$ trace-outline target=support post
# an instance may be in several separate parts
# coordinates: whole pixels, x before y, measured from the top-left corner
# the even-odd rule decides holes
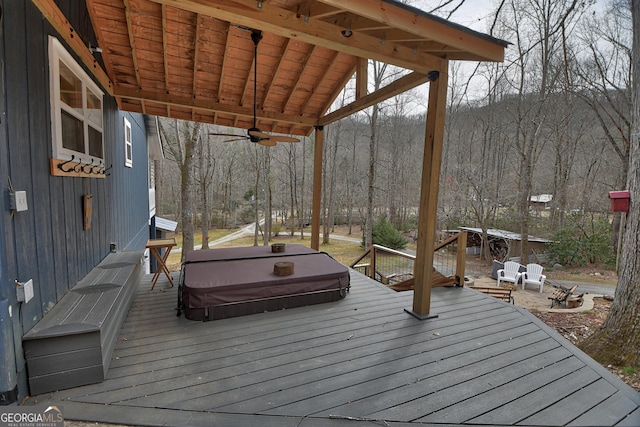
[[[460,286],[464,286],[465,282],[464,278],[465,274],[466,256],[467,230],[463,230],[458,234],[457,245],[456,273],[457,285]]]
[[[429,94],[423,162],[418,227],[418,236],[416,258],[414,265],[414,289],[413,310],[405,310],[415,317],[421,320],[438,317],[430,312],[431,291],[433,279],[433,265],[436,231],[436,223],[440,174],[446,105],[448,61],[445,61],[442,70],[429,72]]]
[[[316,126],[315,131],[314,159],[313,180],[312,216],[311,219],[311,248],[319,251],[320,233],[320,220],[321,206],[322,184],[322,170],[323,156],[324,134],[324,126]]]

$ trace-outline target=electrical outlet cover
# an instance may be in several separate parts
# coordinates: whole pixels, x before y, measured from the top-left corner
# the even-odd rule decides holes
[[[18,283],[17,290],[17,301],[27,303],[34,297],[33,280],[31,279],[24,283]]]
[[[16,209],[15,209],[17,212],[26,211],[28,210],[27,197],[26,191],[16,191],[15,194],[15,205]]]

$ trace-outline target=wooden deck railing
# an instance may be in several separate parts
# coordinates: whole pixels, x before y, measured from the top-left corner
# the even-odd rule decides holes
[[[373,244],[362,256],[352,263],[350,267],[391,288],[399,291],[413,289],[413,274],[415,255]],[[436,245],[434,251],[434,265],[435,269],[432,286],[448,286],[453,285],[462,286],[464,282],[464,274],[466,258],[466,251],[467,231],[462,231],[456,235]]]

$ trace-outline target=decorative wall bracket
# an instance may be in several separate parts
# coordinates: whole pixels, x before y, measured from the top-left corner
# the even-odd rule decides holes
[[[101,160],[96,165],[95,159],[91,159],[91,163],[83,163],[81,158],[76,159],[74,155],[72,155],[70,160],[65,160],[50,158],[50,173],[54,176],[79,177],[98,178],[104,178],[109,175],[108,171],[112,167],[105,168]]]

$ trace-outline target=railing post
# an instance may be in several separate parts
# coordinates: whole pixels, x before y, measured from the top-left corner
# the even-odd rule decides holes
[[[458,286],[464,286],[464,281],[466,258],[467,231],[465,230],[458,233],[457,246],[456,272],[456,280]]]
[[[376,246],[372,245],[370,249],[370,256],[369,277],[375,280],[376,264]]]

